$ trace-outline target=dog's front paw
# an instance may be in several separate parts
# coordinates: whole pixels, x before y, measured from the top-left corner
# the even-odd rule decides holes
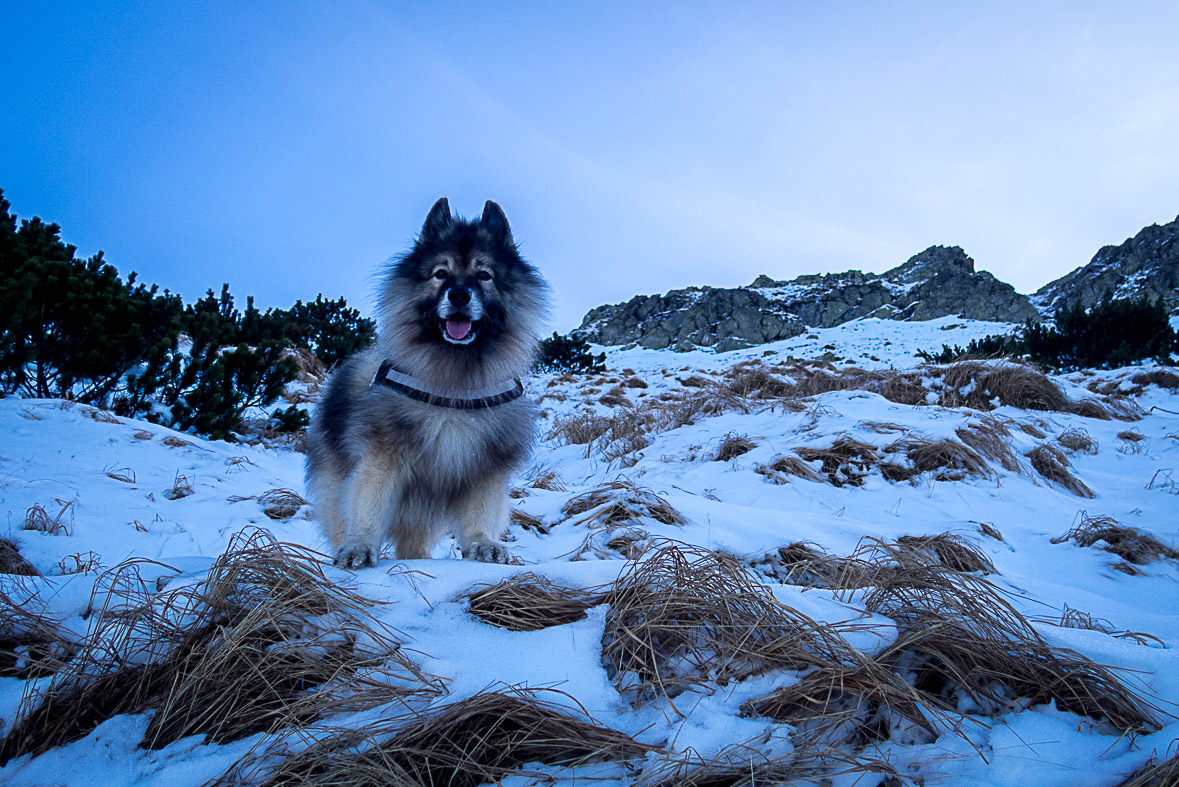
[[[477,541],[463,549],[463,558],[489,563],[508,564],[510,557],[507,549],[502,543],[487,541]]]
[[[370,545],[358,544],[345,544],[337,553],[334,564],[347,569],[356,569],[376,566],[377,550]]]

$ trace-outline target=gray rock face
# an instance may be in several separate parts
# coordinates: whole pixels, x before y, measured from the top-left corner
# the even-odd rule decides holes
[[[1088,264],[1046,285],[1036,292],[1032,299],[1046,316],[1053,315],[1058,308],[1078,302],[1087,308],[1099,301],[1108,290],[1117,298],[1161,298],[1172,313],[1179,313],[1179,216],[1175,221],[1162,225],[1152,224],[1118,246],[1108,246],[1101,248]]]
[[[578,334],[598,343],[609,345],[633,343],[653,349],[671,348],[684,351],[698,347],[713,347],[722,351],[785,339],[802,333],[805,328],[796,317],[784,311],[760,293],[750,289],[689,288],[682,290],[674,290],[662,296],[637,296],[626,303],[599,307],[586,314]]]
[[[637,296],[626,303],[599,307],[588,313],[575,333],[592,341],[607,345],[634,343],[648,348],[686,350],[699,346],[727,350],[784,339],[802,333],[807,326],[829,327],[866,316],[920,321],[953,314],[972,319],[1019,322],[1040,317],[1027,298],[985,272],[975,272],[973,260],[958,247],[933,246],[881,276],[854,270],[836,274],[807,275],[788,281],[776,281],[762,274],[747,288],[724,289],[698,288],[671,291],[662,296]]]

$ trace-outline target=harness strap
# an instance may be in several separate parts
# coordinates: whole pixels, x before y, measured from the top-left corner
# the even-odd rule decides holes
[[[518,377],[487,388],[468,392],[470,396],[457,397],[440,393],[426,382],[398,370],[391,360],[385,359],[372,380],[371,386],[381,385],[416,401],[436,406],[464,410],[486,409],[504,404],[520,398],[525,391],[522,382]]]

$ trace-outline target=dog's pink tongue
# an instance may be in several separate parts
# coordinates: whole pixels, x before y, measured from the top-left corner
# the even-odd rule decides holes
[[[467,337],[471,328],[471,321],[464,319],[455,319],[451,318],[446,320],[446,330],[449,336],[456,341],[460,341]]]

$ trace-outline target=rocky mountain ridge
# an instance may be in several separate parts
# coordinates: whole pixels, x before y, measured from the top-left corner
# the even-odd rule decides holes
[[[1078,302],[1088,309],[1109,292],[1116,298],[1161,298],[1172,313],[1179,313],[1179,216],[1173,221],[1164,225],[1152,224],[1121,244],[1106,246],[1099,250],[1088,264],[1044,286],[1032,296],[1032,302],[1046,314],[1054,313],[1058,308]]]
[[[600,306],[590,311],[574,334],[604,345],[634,344],[653,349],[690,350],[701,346],[723,351],[789,338],[812,328],[825,328],[866,317],[906,320],[927,320],[950,315],[970,319],[1018,323],[1050,317],[1058,307],[1078,300],[1090,307],[1107,289],[1119,297],[1162,297],[1173,311],[1179,311],[1179,217],[1173,223],[1148,227],[1121,245],[1103,247],[1089,264],[1050,284],[1029,298],[985,271],[976,271],[973,259],[957,246],[932,246],[882,275],[852,270],[840,273],[804,275],[784,282],[762,275],[745,288],[688,287],[659,295],[636,296],[625,303]]]

